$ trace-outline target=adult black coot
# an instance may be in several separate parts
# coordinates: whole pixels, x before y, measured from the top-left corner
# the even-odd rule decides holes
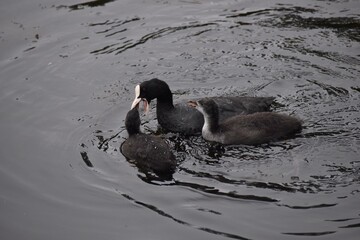
[[[293,135],[302,130],[302,124],[300,120],[294,117],[272,112],[262,112],[245,115],[238,115],[227,119],[221,123],[219,123],[219,113],[217,105],[212,99],[207,98],[197,101],[189,101],[189,105],[195,108],[204,115],[204,124],[202,128],[202,135],[205,140],[217,142],[227,145],[236,145],[240,144],[255,145],[277,140],[284,139]]]
[[[203,115],[194,109],[188,106],[187,102],[181,103],[174,105],[172,93],[167,83],[161,80],[155,78],[144,82],[135,87],[135,98],[132,105],[132,108],[138,104],[141,100],[145,100],[145,105],[147,108],[152,99],[157,99],[157,119],[161,127],[169,131],[182,133],[188,135],[194,135],[201,134],[201,130],[204,123]],[[229,117],[241,114],[248,114],[258,112],[269,111],[270,106],[274,99],[274,97],[213,97],[212,99],[216,102],[219,107],[219,120],[220,122]]]
[[[121,145],[121,151],[126,158],[130,161],[135,163],[139,170],[145,173],[153,172],[159,177],[165,180],[169,180],[171,179],[176,167],[176,160],[167,143],[159,137],[145,134],[140,131],[140,118],[138,108],[138,106],[136,106],[128,112],[125,121],[125,126],[129,136],[127,140]]]

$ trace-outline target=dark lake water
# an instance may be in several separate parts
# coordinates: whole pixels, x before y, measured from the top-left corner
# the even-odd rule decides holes
[[[360,0],[259,1],[239,0],[210,1],[202,0],[153,0],[145,1],[129,0],[84,2],[72,0],[2,0],[0,13],[0,239],[248,239],[359,239],[360,228]],[[206,142],[200,137],[186,137],[169,133],[161,136],[170,143],[179,164],[172,181],[151,180],[125,159],[118,149],[127,136],[124,126],[124,119],[133,99],[135,85],[155,77],[165,80],[171,86],[175,102],[197,97],[226,95],[275,96],[274,111],[299,116],[304,122],[304,131],[294,139],[258,146],[221,147]],[[149,134],[159,134],[154,105],[149,115],[142,115],[142,130]]]

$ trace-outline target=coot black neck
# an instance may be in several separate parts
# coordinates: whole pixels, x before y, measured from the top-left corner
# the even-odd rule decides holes
[[[163,108],[171,109],[174,108],[173,102],[173,98],[172,93],[168,85],[164,81],[156,79],[153,79],[153,81],[156,81],[156,87],[155,92],[156,90],[156,95],[158,107]]]
[[[158,97],[157,100],[157,107],[163,109],[172,109],[174,108],[172,95],[171,91],[168,95],[168,93],[164,94],[163,95]]]

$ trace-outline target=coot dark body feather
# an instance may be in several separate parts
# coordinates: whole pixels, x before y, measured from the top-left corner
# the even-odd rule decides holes
[[[200,134],[204,121],[202,115],[194,109],[188,106],[187,102],[181,103],[174,105],[172,93],[167,83],[161,80],[155,78],[137,85],[135,89],[136,95],[133,106],[142,100],[146,100],[149,104],[153,99],[157,99],[157,118],[161,127],[169,131],[182,133],[188,135],[193,135]],[[212,99],[216,102],[219,107],[219,112],[220,122],[230,117],[241,114],[247,114],[257,112],[269,111],[270,106],[274,99],[273,97],[213,97]]]
[[[238,115],[227,119],[221,123],[219,123],[219,114],[217,104],[211,99],[207,98],[195,102],[191,101],[189,104],[193,106],[203,114],[205,122],[202,128],[202,135],[206,140],[218,142],[227,145],[237,145],[239,144],[254,145],[265,143],[290,137],[302,130],[302,124],[300,120],[294,117],[272,112],[260,112],[247,115]]]
[[[146,173],[150,171],[154,172],[155,174],[164,179],[171,179],[176,167],[176,160],[167,143],[160,138],[159,137],[145,134],[140,131],[140,119],[138,110],[137,106],[128,112],[125,121],[125,125],[129,135],[128,139],[121,145],[121,151],[125,157],[129,160],[134,162],[137,167],[142,171]]]

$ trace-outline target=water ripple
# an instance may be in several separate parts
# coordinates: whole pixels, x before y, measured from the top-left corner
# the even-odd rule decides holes
[[[170,219],[180,224],[200,230],[206,232],[217,235],[226,237],[232,239],[246,240],[250,240],[251,239],[247,238],[234,234],[228,233],[205,227],[197,226],[187,222],[174,217],[153,205],[140,201],[137,200],[133,198],[127,194],[120,194],[126,199],[138,205],[146,208],[162,216]]]
[[[249,195],[238,194],[237,192],[233,191],[225,192],[210,186],[201,185],[196,183],[192,183],[179,181],[175,181],[175,185],[184,186],[197,190],[199,190],[205,193],[212,194],[218,196],[222,196],[229,197],[234,199],[247,200],[257,201],[268,202],[278,202],[279,200],[263,196]]]
[[[297,232],[291,233],[292,232],[284,233],[282,234],[297,236],[321,236],[328,235],[336,233],[336,231],[326,231],[322,232]]]
[[[103,47],[103,48],[91,51],[90,53],[97,55],[102,54],[108,54],[113,53],[116,55],[138,46],[146,43],[147,41],[152,40],[180,31],[188,29],[199,28],[210,26],[219,25],[216,23],[189,23],[191,24],[181,26],[171,27],[166,27],[153,32],[147,34],[141,37],[137,40],[128,40],[122,43],[118,43],[112,44],[108,46]],[[127,30],[125,28],[124,30],[116,32],[117,33],[123,32]],[[104,30],[103,32],[97,32],[99,33],[103,33],[108,31]],[[198,33],[194,34],[197,35],[202,34],[198,32]],[[112,36],[109,34],[105,36]],[[209,29],[205,30],[209,32]],[[117,47],[114,46],[119,46]]]
[[[340,96],[348,95],[349,93],[349,91],[341,87],[335,87],[328,84],[317,82],[319,81],[313,80],[307,80],[307,81],[319,86],[320,87],[326,91],[329,95]]]
[[[288,7],[290,8],[283,7],[268,9],[262,9],[251,11],[243,12],[239,13],[231,14],[226,15],[226,18],[234,18],[251,16],[266,15],[274,15],[278,12],[282,12],[301,13],[307,12],[310,13],[314,13],[318,11],[316,9],[300,7],[296,6],[294,7]]]
[[[256,23],[261,25],[261,26],[281,28],[292,28],[315,29],[331,29],[337,32],[341,36],[347,37],[352,40],[356,41],[360,41],[360,21],[358,18],[350,17],[332,17],[328,18],[316,17],[304,17],[299,15],[306,13],[315,15],[320,11],[313,8],[309,8],[294,6],[296,7],[282,7],[278,8],[262,9],[251,11],[236,13],[227,14],[226,17],[231,19],[236,18],[246,18],[258,16],[262,16],[262,19],[258,20],[254,18]],[[241,21],[238,23],[242,23]]]
[[[340,226],[339,228],[359,228],[360,227],[360,223],[356,223],[358,224],[352,224],[344,226]]]
[[[80,10],[81,10],[87,7],[95,7],[104,6],[108,3],[116,1],[117,0],[93,0],[95,1],[90,1],[82,3],[72,5],[68,6],[64,5],[57,6],[57,9],[66,8],[70,9],[71,11]]]
[[[103,30],[96,32],[97,34],[108,33],[108,32],[113,30],[128,23],[135,22],[141,20],[139,17],[135,17],[125,20],[119,20],[117,19],[112,21],[108,20],[107,20],[103,22],[94,23],[88,24],[89,27],[102,26],[110,26],[110,27],[104,30]]]
[[[307,206],[292,206],[283,204],[280,206],[282,206],[293,209],[308,209],[319,208],[323,208],[332,207],[337,205],[339,204],[336,203],[332,204],[322,204]]]

